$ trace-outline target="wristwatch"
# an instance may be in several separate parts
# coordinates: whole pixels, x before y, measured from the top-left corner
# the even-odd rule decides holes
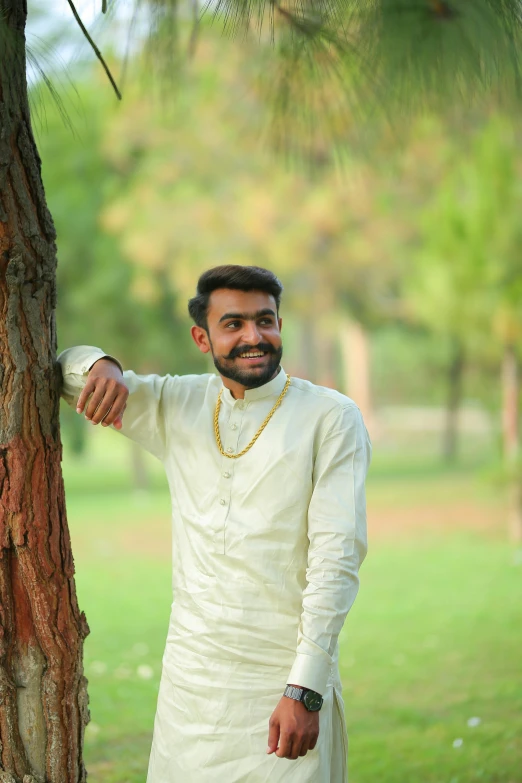
[[[314,712],[320,710],[323,704],[323,697],[318,693],[312,690],[291,685],[287,685],[284,695],[297,701],[302,702],[308,711]]]

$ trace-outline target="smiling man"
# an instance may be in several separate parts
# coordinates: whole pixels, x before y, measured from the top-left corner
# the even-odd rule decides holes
[[[282,285],[272,272],[253,266],[221,266],[204,272],[189,305],[194,343],[201,352],[211,353],[218,375],[142,376],[121,369],[117,361],[96,347],[80,346],[65,350],[59,357],[63,373],[63,397],[95,424],[112,425],[163,461],[172,495],[173,551],[173,601],[162,672],[147,783],[344,783],[347,779],[347,740],[338,667],[338,636],[358,590],[358,569],[366,554],[365,479],[371,456],[370,441],[357,404],[338,392],[287,375],[281,366],[282,350],[280,304]]]

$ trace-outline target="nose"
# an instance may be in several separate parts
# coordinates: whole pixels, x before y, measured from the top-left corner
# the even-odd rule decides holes
[[[242,340],[247,344],[255,347],[258,343],[263,342],[262,336],[258,328],[257,324],[253,321],[247,321],[244,327],[242,336]]]

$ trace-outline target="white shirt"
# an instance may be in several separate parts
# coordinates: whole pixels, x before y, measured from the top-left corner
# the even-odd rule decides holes
[[[126,370],[123,375],[130,392],[121,432],[139,443],[164,463],[172,499],[173,549],[173,605],[163,664],[168,687],[185,687],[191,692],[221,689],[220,704],[226,706],[228,733],[245,731],[244,714],[235,718],[233,690],[238,679],[261,694],[291,683],[326,695],[333,687],[341,697],[337,662],[339,633],[359,588],[358,571],[367,549],[364,482],[371,457],[371,443],[357,405],[345,395],[294,377],[282,403],[253,447],[242,458],[230,459],[221,455],[216,444],[213,421],[218,392],[223,392],[219,424],[224,451],[235,454],[251,441],[284,387],[287,377],[282,368],[273,380],[235,400],[218,375],[142,376]],[[107,354],[89,345],[66,349],[59,358],[63,373],[63,397],[74,406],[92,364]],[[166,746],[159,752],[165,773],[149,773],[149,783],[164,783],[182,772],[189,781],[193,763],[199,771],[193,781],[203,781],[201,731],[191,752],[190,733],[183,740],[186,760],[165,759]],[[175,708],[161,689],[151,763],[163,732],[180,733]],[[242,757],[233,765],[239,777],[216,777],[216,764],[209,760],[209,781],[256,780],[253,762]],[[304,766],[297,781],[336,781],[309,763],[310,776]],[[184,706],[183,721],[190,720],[190,707]],[[209,731],[218,719],[209,717]]]

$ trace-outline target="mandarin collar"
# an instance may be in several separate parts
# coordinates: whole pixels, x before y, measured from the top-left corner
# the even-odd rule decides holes
[[[247,404],[256,400],[271,396],[279,396],[283,389],[287,380],[287,375],[281,366],[278,374],[270,381],[259,387],[245,390],[244,399],[235,399],[228,388],[222,385],[222,399],[226,402],[231,405],[238,403],[242,403]]]

